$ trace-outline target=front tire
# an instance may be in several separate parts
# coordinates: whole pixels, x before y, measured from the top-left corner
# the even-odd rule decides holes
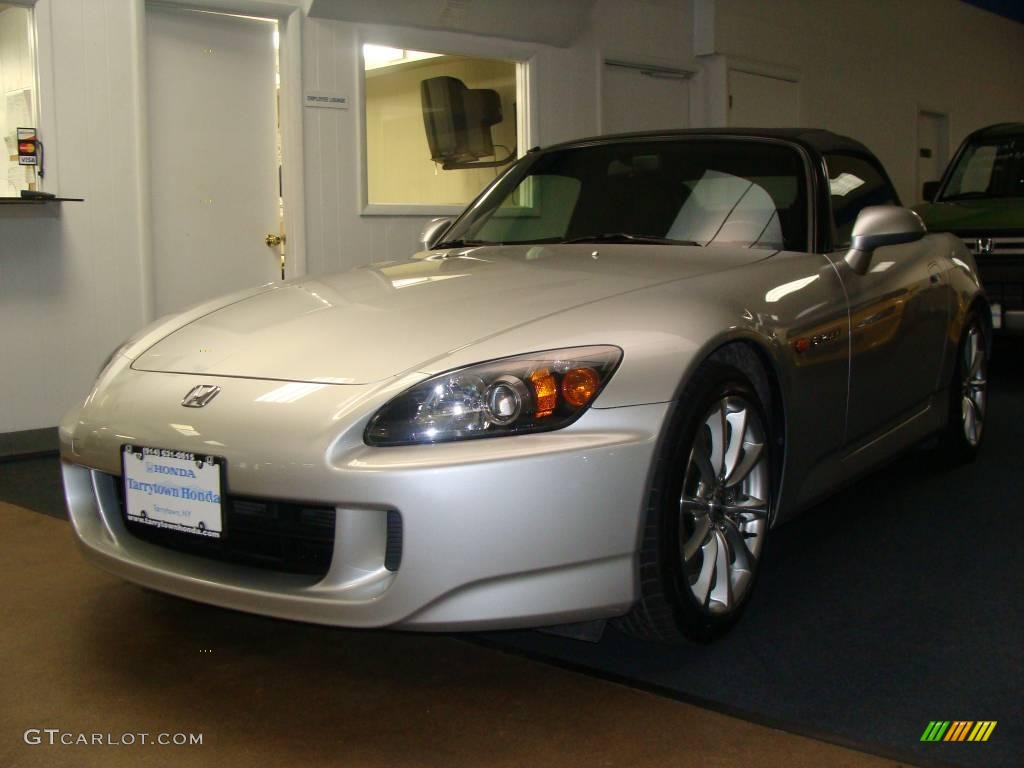
[[[960,464],[972,462],[976,457],[984,435],[988,406],[987,374],[989,345],[985,327],[977,311],[972,309],[966,320],[958,349],[958,354],[950,389],[949,413],[947,426],[941,440],[941,449],[950,464]]]
[[[708,643],[728,630],[740,616],[752,592],[763,553],[775,494],[771,425],[765,407],[746,373],[732,366],[710,361],[695,374],[678,402],[657,459],[640,555],[641,596],[635,607],[618,624],[629,633],[669,642],[684,640]]]

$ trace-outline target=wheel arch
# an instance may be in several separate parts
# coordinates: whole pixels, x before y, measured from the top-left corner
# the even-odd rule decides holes
[[[773,474],[777,484],[777,498],[774,507],[772,525],[776,522],[785,490],[788,438],[788,404],[783,383],[785,379],[781,365],[770,341],[750,330],[741,328],[726,336],[711,339],[691,360],[677,385],[672,402],[678,404],[690,379],[703,366],[710,362],[721,362],[737,368],[750,378],[755,390],[765,405],[773,437]],[[666,441],[671,438],[668,419],[665,429],[658,442],[658,455],[660,455]]]
[[[777,360],[758,339],[746,335],[725,341],[717,346],[704,358],[703,362],[718,361],[733,365],[749,377],[766,410],[770,425],[773,444],[772,457],[772,473],[776,482],[777,494],[770,522],[773,526],[778,516],[784,487],[786,448],[788,444],[786,404]]]

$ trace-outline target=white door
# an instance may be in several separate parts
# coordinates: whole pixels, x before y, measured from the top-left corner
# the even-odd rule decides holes
[[[641,66],[607,64],[603,67],[602,84],[602,131],[606,134],[638,131],[685,128],[689,127],[689,85],[687,73],[645,69]]]
[[[949,147],[948,130],[948,116],[940,113],[921,111],[918,116],[917,133],[917,187],[914,194],[922,197],[922,187],[925,182],[939,180],[947,164]]]
[[[274,46],[275,22],[151,6],[146,7],[149,142],[155,297],[157,316],[237,289],[281,279],[281,252],[265,243],[266,235],[280,231],[279,175],[276,148],[276,56]]]
[[[798,82],[731,69],[728,74],[729,92],[729,125],[737,127],[772,128],[800,126],[800,91]]]

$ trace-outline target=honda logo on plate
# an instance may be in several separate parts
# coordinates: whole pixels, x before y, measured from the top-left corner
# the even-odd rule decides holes
[[[186,407],[196,408],[200,408],[205,406],[214,399],[221,389],[219,386],[209,385],[198,385],[190,390],[183,399],[181,404]]]

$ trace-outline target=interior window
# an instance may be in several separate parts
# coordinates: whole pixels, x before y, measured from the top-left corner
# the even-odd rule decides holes
[[[22,190],[34,190],[39,188],[38,150],[33,150],[31,157],[27,152],[35,146],[37,124],[36,120],[38,95],[36,91],[33,55],[32,13],[29,8],[0,4],[0,127],[3,137],[2,177],[0,177],[0,196],[19,196]]]
[[[515,158],[522,143],[517,133],[517,66],[515,62],[448,55],[368,44],[363,46],[367,176],[367,199],[370,204],[431,205],[463,205],[470,201]]]
[[[890,183],[875,165],[859,157],[840,154],[825,155],[826,166],[828,170],[836,249],[849,246],[855,221],[861,210],[866,207],[880,205],[900,205],[899,199]]]

